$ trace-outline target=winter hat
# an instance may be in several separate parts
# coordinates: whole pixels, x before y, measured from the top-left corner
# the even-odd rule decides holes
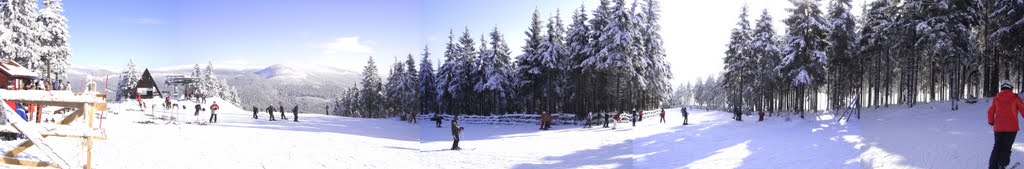
[[[1013,86],[1011,81],[1007,80],[1002,80],[1000,84],[1000,89],[1013,89]]]

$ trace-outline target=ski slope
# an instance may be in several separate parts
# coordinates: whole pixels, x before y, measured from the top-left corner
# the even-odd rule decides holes
[[[863,142],[868,146],[861,156],[867,168],[945,169],[987,168],[988,160],[994,141],[993,130],[987,123],[987,110],[992,98],[985,98],[974,104],[960,103],[960,109],[955,111],[950,110],[950,102],[922,104],[909,108],[905,105],[877,109],[869,108],[865,110],[861,124],[861,128],[864,135]],[[1018,134],[1012,149],[1011,161],[1019,162],[1024,161],[1024,136]]]
[[[983,99],[977,104],[963,104],[959,111],[950,111],[948,103],[920,104],[914,107],[866,108],[861,118],[839,123],[828,113],[810,113],[807,119],[794,118],[788,122],[782,117],[769,117],[763,122],[756,122],[756,116],[745,116],[742,122],[733,121],[730,114],[717,111],[691,110],[690,125],[683,126],[678,109],[668,109],[667,123],[659,123],[657,118],[647,118],[635,127],[626,122],[620,123],[618,129],[574,126],[553,126],[553,130],[539,131],[537,125],[510,125],[466,124],[460,151],[449,150],[452,142],[450,124],[447,120],[438,129],[431,120],[412,124],[394,119],[363,119],[300,113],[300,122],[284,121],[268,121],[266,112],[259,112],[260,120],[251,119],[251,112],[226,104],[221,104],[219,124],[199,125],[189,123],[208,120],[209,112],[202,112],[199,117],[193,116],[193,103],[184,102],[189,108],[176,114],[165,110],[141,112],[134,103],[113,104],[103,123],[109,139],[96,141],[93,156],[95,168],[462,168],[642,168],[646,169],[677,168],[791,168],[795,169],[834,168],[982,168],[986,165],[992,142],[992,130],[985,122],[985,110],[990,99]],[[66,154],[72,154],[71,159],[82,159],[80,141],[70,140],[53,145]],[[1024,138],[1018,138],[1014,146],[1014,161],[1024,161]],[[21,158],[47,160],[36,148],[30,148]],[[0,149],[8,150],[22,140],[1,142]],[[177,121],[158,118],[170,116],[180,117]],[[161,100],[149,100],[149,104],[159,104]]]
[[[93,167],[98,168],[137,168],[160,169],[201,168],[219,169],[225,168],[419,168],[417,157],[418,134],[415,126],[392,119],[358,119],[318,114],[300,114],[299,122],[291,122],[292,114],[288,112],[289,121],[268,121],[267,112],[260,112],[258,120],[252,119],[252,112],[240,109],[217,99],[220,108],[218,123],[206,125],[186,124],[198,120],[194,115],[194,104],[190,102],[181,102],[189,105],[187,111],[180,112],[177,124],[147,116],[150,112],[140,112],[134,101],[122,104],[111,104],[112,111],[103,122],[103,128],[107,130],[108,139],[96,141],[93,152]],[[75,159],[85,159],[81,154],[80,142],[69,141],[59,146]],[[30,148],[22,158],[45,158],[34,148]],[[5,151],[22,141],[5,141],[3,147]],[[209,116],[209,112],[202,112],[198,119],[205,122]],[[155,116],[172,116],[170,112],[156,111]],[[148,100],[148,105],[160,104],[162,100]],[[152,121],[156,124],[141,124],[140,121]]]

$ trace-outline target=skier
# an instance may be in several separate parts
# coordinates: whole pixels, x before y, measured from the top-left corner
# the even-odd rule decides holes
[[[761,112],[758,112],[759,119],[758,122],[763,121],[764,119],[765,113],[763,111],[759,111]]]
[[[329,112],[329,105],[326,105],[325,108],[325,115],[330,115]]]
[[[194,116],[199,116],[199,113],[202,108],[202,106],[201,105],[197,103],[195,106],[195,112]]]
[[[658,121],[664,123],[665,123],[665,110],[663,107],[662,112],[662,113],[656,115],[662,117],[662,121]]]
[[[441,128],[441,124],[443,119],[439,114],[440,113],[435,113],[433,118],[431,120],[436,122],[436,126],[437,128]]]
[[[208,123],[216,123],[217,119],[217,115],[216,111],[219,110],[219,106],[217,104],[215,100],[210,107],[211,113],[210,122]]]
[[[614,122],[613,120],[614,124],[613,122],[612,127],[613,130],[617,128],[618,123],[622,122],[621,121],[621,115],[622,113],[621,112],[614,115]]]
[[[276,121],[274,115],[273,116],[274,111],[274,107],[271,105],[266,109],[270,118],[269,121]]]
[[[609,126],[609,115],[606,113],[602,113],[604,121],[603,128],[608,128]]]
[[[545,130],[547,130],[551,128],[551,126],[553,119],[551,114],[545,114],[547,115],[546,122]]]
[[[451,150],[461,150],[461,149],[458,145],[460,138],[461,133],[464,128],[460,126],[459,127],[458,121],[459,119],[457,115],[452,119],[451,124],[451,126],[453,138],[454,139],[453,144]]]
[[[284,120],[288,120],[288,119],[285,114],[285,108],[284,110],[283,105],[282,103],[281,105],[279,101],[279,107],[278,111],[280,111],[281,118],[280,119]]]
[[[593,114],[592,112],[588,112],[587,116],[586,117],[586,122],[584,128],[591,128],[591,125],[592,127],[591,121]]]
[[[413,122],[414,124],[417,123],[417,113],[413,112],[412,112],[410,117],[412,118],[410,120],[412,124]]]
[[[546,112],[542,112],[542,114],[540,116],[540,128],[538,129],[542,130],[546,130],[546,128],[545,128],[547,120],[546,119]]]
[[[257,116],[258,110],[259,109],[255,106],[253,106],[252,109],[253,113],[253,117],[254,119],[258,119],[258,114]]]
[[[633,109],[631,116],[632,118],[630,119],[632,123],[632,126],[635,127],[636,125],[635,126],[637,119],[637,113],[635,109]]]
[[[299,122],[298,119],[298,106],[296,105],[297,106],[293,107],[292,111],[293,113],[293,122]]]
[[[1024,103],[1019,96],[1013,93],[1013,87],[1011,82],[1007,80],[1002,80],[1000,87],[1000,91],[993,99],[987,112],[988,116],[988,124],[993,126],[994,134],[994,142],[989,161],[989,169],[1004,168],[1009,165],[1012,145],[1014,143],[1016,135],[1019,129],[1017,116],[1019,112],[1024,117]]]
[[[686,107],[682,107],[681,110],[682,115],[684,118],[684,124],[682,125],[688,125],[688,112]]]
[[[638,112],[639,116],[638,114],[639,118],[638,116],[638,121],[641,121],[642,122],[644,116],[643,115],[643,111],[640,111]]]

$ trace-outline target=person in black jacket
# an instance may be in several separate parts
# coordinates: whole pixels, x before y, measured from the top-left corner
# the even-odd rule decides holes
[[[293,107],[292,111],[293,113],[293,120],[294,122],[298,122],[298,106],[296,105],[297,106]]]
[[[458,116],[456,116],[452,119],[451,123],[451,127],[453,138],[454,139],[453,144],[451,150],[461,150],[461,147],[457,146],[460,140],[461,131],[462,132],[464,128],[459,125],[458,124]]]
[[[276,121],[273,112],[274,114],[274,108],[272,105],[270,106],[266,109],[270,118],[269,121]]]
[[[284,120],[288,120],[288,119],[285,114],[285,110],[286,111],[283,107],[283,104],[279,104],[279,109],[278,109],[280,112],[281,117],[280,119]]]
[[[436,127],[438,128],[442,128],[442,126],[441,126],[443,118],[438,114],[440,113],[435,113],[433,118],[431,120],[436,122]]]
[[[609,115],[606,113],[602,113],[604,121],[603,129],[604,128],[609,128]]]
[[[259,109],[255,106],[253,106],[252,109],[253,113],[253,117],[254,119],[258,119],[258,114],[257,116],[258,110]]]

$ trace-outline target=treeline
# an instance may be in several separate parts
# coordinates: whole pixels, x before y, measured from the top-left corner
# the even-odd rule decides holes
[[[800,112],[843,108],[852,101],[854,106],[873,107],[896,105],[913,106],[919,102],[950,101],[952,110],[958,109],[957,103],[963,98],[977,96],[992,97],[997,91],[998,80],[1006,79],[1024,84],[1024,2],[1016,0],[988,0],[970,1],[948,0],[878,0],[865,5],[861,18],[854,18],[850,11],[851,0],[835,0],[828,2],[827,12],[822,12],[817,1],[791,1],[795,7],[787,9],[791,15],[783,21],[787,27],[785,35],[777,36],[771,25],[772,18],[764,11],[751,29],[747,19],[747,8],[743,7],[737,27],[733,29],[724,60],[726,66],[718,84],[728,97],[722,102],[709,105],[725,105],[725,109],[735,112],[770,111]],[[692,95],[696,101],[717,100],[711,95]],[[715,84],[705,81],[694,86],[706,87]]]
[[[661,106],[666,101],[671,90],[668,80],[671,76],[660,34],[658,1],[652,0],[628,3],[623,0],[602,0],[597,8],[588,15],[585,7],[581,6],[571,17],[567,27],[558,12],[545,22],[536,9],[532,15],[530,27],[525,32],[527,38],[521,55],[516,56],[514,62],[503,35],[497,27],[476,40],[468,29],[458,36],[451,32],[443,54],[445,58],[436,71],[429,59],[430,54],[425,47],[418,70],[410,53],[406,61],[393,64],[390,78],[385,82],[377,75],[378,71],[371,57],[363,72],[361,84],[346,91],[336,102],[334,114],[359,117],[392,117],[408,112],[430,113],[435,112],[483,115],[523,112],[535,113],[540,111],[575,113],[625,111],[636,109],[652,109]]]

